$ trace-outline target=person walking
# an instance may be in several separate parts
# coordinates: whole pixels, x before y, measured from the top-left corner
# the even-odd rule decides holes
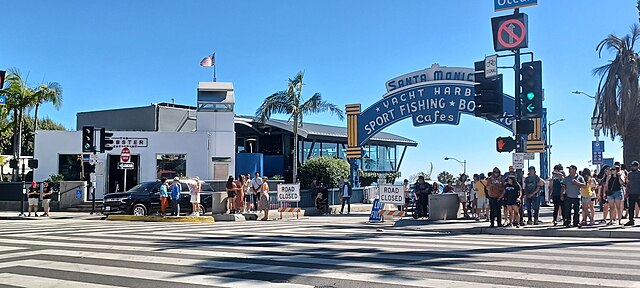
[[[565,177],[564,186],[565,184],[564,199],[564,209],[565,218],[564,225],[567,229],[571,227],[571,218],[573,221],[573,227],[580,227],[579,219],[580,213],[580,189],[585,185],[585,181],[583,177],[577,174],[577,168],[574,164],[568,167],[569,171],[569,175]],[[571,217],[571,210],[573,210],[573,217]]]
[[[556,226],[557,224],[558,216],[561,215],[563,223],[565,222],[564,212],[562,214],[564,195],[564,175],[563,168],[561,164],[554,165],[554,170],[552,173],[552,178],[549,182],[549,188],[554,207],[553,214],[553,225]]]
[[[251,182],[251,187],[253,198],[253,205],[251,210],[254,211],[258,211],[257,203],[259,198],[262,191],[262,179],[259,172],[255,172],[255,176]]]
[[[411,201],[411,191],[409,181],[408,179],[404,179],[403,183],[404,195],[404,204],[402,207],[402,211],[407,211],[408,206],[409,208],[409,204]]]
[[[581,226],[593,225],[595,223],[594,218],[595,212],[594,207],[594,203],[596,196],[595,192],[597,185],[591,174],[591,172],[587,167],[581,173],[585,181],[585,186],[581,187],[580,192],[581,192],[582,214],[582,219]]]
[[[171,187],[171,192],[170,196],[172,209],[172,216],[179,216],[180,214],[180,207],[179,200],[181,189],[180,179],[176,176],[173,180],[173,183]]]
[[[469,219],[468,211],[467,206],[468,187],[466,183],[467,183],[468,177],[466,174],[461,174],[455,185],[454,190],[458,197],[463,214],[464,219]]]
[[[52,196],[53,192],[52,189],[47,181],[45,181],[43,185],[43,197],[42,204],[44,209],[44,213],[43,216],[48,217],[49,217],[50,207],[50,203]]]
[[[602,208],[603,218],[601,223],[607,223],[607,219],[609,215],[609,205],[607,201],[607,195],[609,194],[608,187],[606,181],[610,172],[610,168],[607,164],[601,168],[600,172],[597,176],[598,181],[598,185],[597,196],[600,201],[600,205]]]
[[[486,219],[486,221],[489,221],[489,204],[487,196],[487,181],[484,174],[482,173],[478,175],[478,180],[474,183],[477,195],[477,199],[476,212],[477,216],[476,220],[478,221],[482,218]]]
[[[200,205],[200,201],[201,185],[200,180],[198,176],[195,176],[193,180],[194,180],[194,183],[190,185],[190,201],[192,205],[192,212],[191,216],[200,216],[199,205]]]
[[[251,176],[250,174],[246,174],[244,179],[245,181],[245,186],[244,184],[245,189],[244,198],[245,201],[243,205],[243,212],[245,212],[245,213],[249,211],[251,206],[251,203],[253,203],[253,194],[251,190]]]
[[[637,161],[633,161],[631,165],[631,170],[628,174],[627,183],[627,195],[629,204],[628,207],[628,213],[629,221],[624,226],[635,226],[634,218],[636,210],[636,205],[640,206],[640,173],[639,169],[640,163]]]
[[[342,198],[342,201],[340,214],[343,214],[344,210],[345,202],[348,206],[348,209],[347,214],[350,214],[350,200],[352,193],[352,188],[347,178],[345,177],[339,187],[340,194]]]
[[[505,185],[505,203],[507,208],[508,214],[508,226],[514,226],[519,229],[520,220],[518,204],[520,201],[522,195],[520,186],[516,180],[515,176],[509,176]]]
[[[488,186],[488,191],[490,211],[490,227],[495,227],[495,223],[497,220],[497,226],[503,228],[500,203],[499,200],[503,198],[505,193],[504,188],[504,182],[500,172],[499,168],[495,167],[492,172],[492,176],[487,180]]]
[[[624,185],[624,180],[622,174],[620,170],[620,166],[615,166],[613,170],[608,174],[606,182],[607,192],[607,201],[609,205],[610,211],[610,220],[606,225],[612,225],[616,221],[621,225],[623,202],[622,204],[623,196],[622,188]]]
[[[415,210],[414,212],[418,218],[423,217],[428,217],[428,207],[429,195],[433,193],[433,186],[426,182],[424,176],[420,175],[414,185],[414,189],[416,200]]]
[[[264,217],[260,220],[265,221],[269,220],[268,216],[270,207],[270,200],[268,182],[267,184],[268,179],[267,177],[263,177],[261,183],[258,206],[258,209],[263,211],[264,215]]]
[[[528,176],[524,178],[524,197],[524,203],[527,207],[527,225],[539,225],[540,196],[541,192],[544,186],[544,181],[536,174],[536,170],[534,166],[528,167]]]
[[[238,188],[235,182],[234,181],[234,177],[230,175],[225,186],[227,194],[227,209],[229,214],[235,214],[235,199],[237,195],[237,192]]]
[[[236,185],[237,187],[237,193],[236,197],[235,202],[236,213],[242,213],[244,212],[243,207],[244,200],[245,194],[244,195],[245,187],[245,182],[244,175],[240,174],[238,177]]]
[[[166,214],[166,208],[168,207],[168,203],[169,195],[168,196],[167,182],[166,184],[167,179],[163,177],[162,179],[161,177],[160,194],[160,200],[161,204],[160,211],[161,216],[165,216]]]
[[[31,212],[33,209],[34,213],[35,217],[36,217],[40,216],[37,214],[39,197],[40,197],[40,192],[35,181],[33,181],[31,187],[28,188],[27,197],[28,195],[28,213],[27,217],[31,217]]]

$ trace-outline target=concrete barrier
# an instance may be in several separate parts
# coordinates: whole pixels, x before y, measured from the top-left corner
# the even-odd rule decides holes
[[[60,181],[59,204],[59,208],[64,209],[75,205],[79,205],[84,203],[87,199],[87,186],[86,182],[82,181]],[[80,191],[80,195],[77,195],[78,190]],[[80,196],[80,198],[76,197]]]
[[[186,216],[182,217],[172,216],[164,216],[166,217],[158,216],[144,216],[122,215],[109,215],[106,220],[113,221],[131,221],[154,222],[185,222],[208,223],[214,223],[215,219],[210,216]]]

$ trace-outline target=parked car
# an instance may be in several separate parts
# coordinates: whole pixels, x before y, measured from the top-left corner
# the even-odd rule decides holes
[[[129,190],[125,192],[107,194],[104,196],[102,213],[105,215],[118,214],[126,214],[142,216],[156,214],[160,212],[160,181],[149,181],[140,183]],[[188,180],[181,180],[180,210],[182,214],[188,214],[193,213],[190,201],[190,193],[187,183],[193,183],[194,180],[186,179]],[[212,207],[212,198],[213,190],[210,185],[200,180],[202,186],[199,209],[201,214],[207,213],[207,208]],[[165,213],[171,213],[172,209],[169,204]]]

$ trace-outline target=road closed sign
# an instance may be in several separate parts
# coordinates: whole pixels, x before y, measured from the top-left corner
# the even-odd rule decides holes
[[[278,184],[277,187],[277,201],[280,202],[299,202],[300,200],[300,185],[298,184]]]
[[[400,185],[383,185],[379,187],[380,195],[380,201],[386,204],[392,204],[403,205],[405,204],[404,193],[404,187]]]

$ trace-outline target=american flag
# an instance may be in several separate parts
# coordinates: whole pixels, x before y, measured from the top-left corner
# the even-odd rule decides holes
[[[204,58],[200,63],[201,66],[204,67],[208,67],[215,66],[215,53],[211,54],[213,55],[209,55]]]

